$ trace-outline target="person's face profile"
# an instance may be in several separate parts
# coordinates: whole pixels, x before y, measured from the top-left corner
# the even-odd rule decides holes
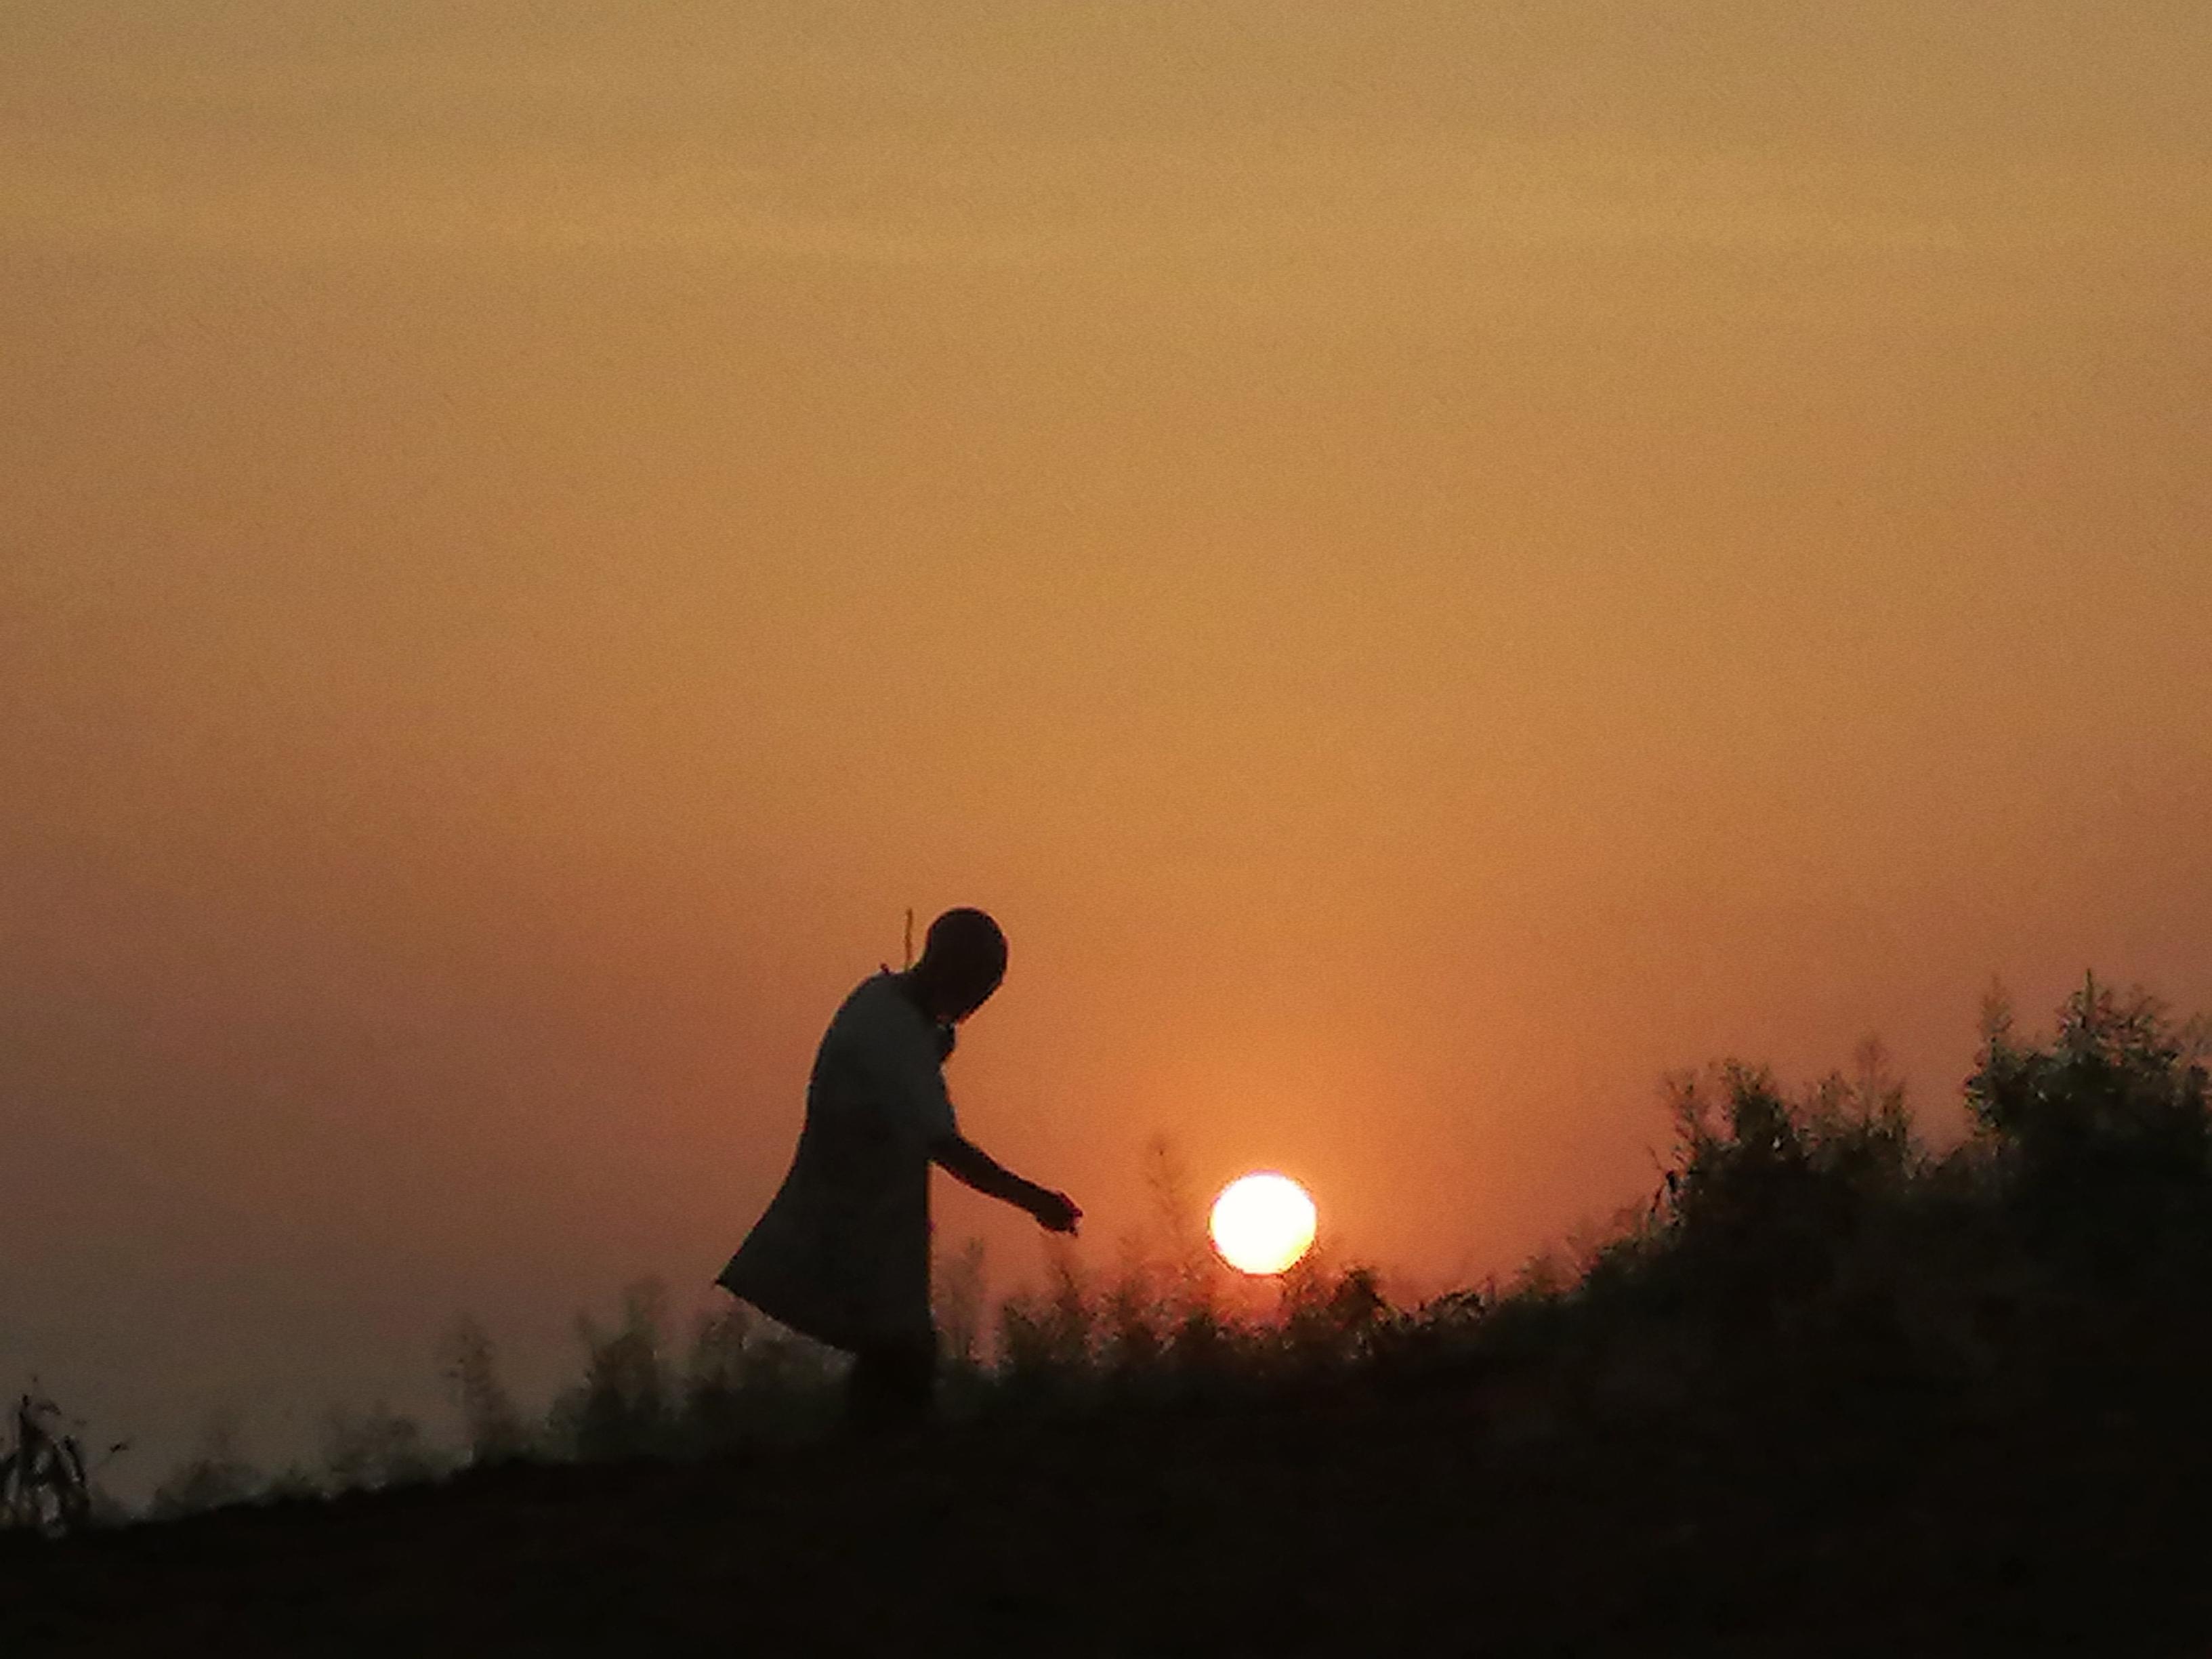
[[[994,995],[1001,981],[994,978],[978,988],[972,984],[959,990],[949,1000],[949,1009],[945,1016],[948,1023],[957,1024],[969,1017]]]

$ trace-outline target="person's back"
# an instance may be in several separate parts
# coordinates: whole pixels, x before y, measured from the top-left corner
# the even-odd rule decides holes
[[[962,1136],[941,1074],[954,1026],[989,997],[1003,977],[1006,950],[996,924],[978,910],[951,910],[932,925],[922,961],[903,974],[872,975],[844,1000],[824,1035],[810,1077],[805,1123],[791,1170],[767,1211],[716,1281],[793,1329],[855,1354],[851,1399],[856,1419],[875,1422],[926,1412],[933,1380],[935,1339],[929,1296],[929,1166],[935,1161],[969,1186],[1027,1209],[1046,1227],[1073,1232],[1080,1212],[1063,1196],[1012,1176]]]
[[[871,976],[848,996],[824,1033],[810,1079],[804,1125],[791,1169],[771,1205],[721,1275],[720,1284],[783,1322],[834,1346],[854,1349],[925,1333],[930,1325],[928,1182],[932,1144],[958,1131],[937,1060],[935,1030],[887,972]]]

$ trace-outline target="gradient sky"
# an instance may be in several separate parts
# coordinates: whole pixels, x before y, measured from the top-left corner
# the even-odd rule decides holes
[[[118,1484],[143,1483],[221,1406],[273,1457],[337,1401],[433,1407],[432,1339],[462,1309],[483,1316],[528,1389],[573,1370],[569,1317],[648,1272],[695,1301],[782,1174],[818,1030],[851,982],[898,952],[903,910],[984,903],[1013,937],[1013,973],[952,1064],[967,1128],[1012,1164],[1078,1196],[1096,1260],[1146,1220],[1140,1149],[1165,1131],[1202,1182],[1271,1164],[1310,1182],[1333,1240],[1419,1287],[1503,1271],[1651,1188],[1662,1073],[1732,1054],[1808,1076],[1878,1033],[1946,1129],[1992,975],[2039,1019],[2086,968],[2212,1006],[2212,7],[2170,3],[250,3],[241,0],[29,0],[0,12],[0,1385],[34,1370],[99,1428],[143,1438]],[[988,1237],[1005,1283],[1036,1264],[1024,1224],[940,1188],[940,1232]]]

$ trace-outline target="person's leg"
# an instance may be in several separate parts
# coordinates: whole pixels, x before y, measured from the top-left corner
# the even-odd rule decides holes
[[[927,1334],[873,1345],[857,1351],[847,1385],[847,1415],[849,1426],[858,1431],[873,1433],[916,1426],[927,1419],[933,1407],[937,1357],[934,1331]]]

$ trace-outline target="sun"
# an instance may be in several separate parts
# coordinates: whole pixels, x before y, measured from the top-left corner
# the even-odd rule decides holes
[[[1298,1183],[1278,1173],[1264,1172],[1244,1176],[1227,1186],[1217,1199],[1210,1213],[1210,1233],[1218,1251],[1231,1267],[1260,1277],[1281,1273],[1304,1256],[1315,1241],[1317,1216],[1313,1200]]]

